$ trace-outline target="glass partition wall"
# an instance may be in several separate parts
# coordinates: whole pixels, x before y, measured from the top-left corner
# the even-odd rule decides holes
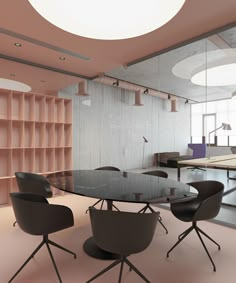
[[[154,165],[169,166],[165,168],[173,178],[177,177],[177,169],[168,167],[176,165],[173,161],[183,160],[174,157],[192,156],[193,152],[188,145],[193,144],[205,144],[207,148],[205,155],[204,166],[206,170],[189,170],[185,167],[181,169],[181,181],[186,182],[205,179],[217,179],[225,184],[225,195],[222,202],[236,207],[236,193],[232,188],[236,186],[230,161],[228,171],[227,166],[219,169],[209,164],[209,159],[220,158],[224,155],[228,159],[232,153],[232,147],[236,146],[236,98],[236,81],[235,77],[236,65],[236,28],[234,27],[216,33],[209,36],[164,53],[151,56],[138,62],[134,62],[125,67],[121,67],[106,73],[112,78],[130,82],[136,85],[144,86],[146,91],[142,93],[143,104],[142,108],[147,108],[148,114],[152,113],[153,120],[146,129],[140,127],[139,137],[145,134],[149,139],[149,144],[144,145],[149,149],[145,151],[146,166],[144,168]],[[138,111],[145,113],[145,110],[133,110],[134,119],[136,126],[141,124],[139,119],[148,121],[148,116],[144,115],[139,117]],[[140,147],[137,151],[141,161],[142,147],[140,142]],[[225,124],[231,126],[231,130],[225,129]],[[130,128],[134,135],[135,127]],[[172,161],[167,165],[168,157]],[[136,163],[136,167],[140,167],[141,163]],[[148,108],[150,101],[151,101],[152,108]],[[131,164],[126,164],[129,170]],[[153,96],[152,90],[157,91]],[[132,139],[128,141],[133,143]]]

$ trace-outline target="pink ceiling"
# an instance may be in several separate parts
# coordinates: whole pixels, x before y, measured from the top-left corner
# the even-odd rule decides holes
[[[88,77],[93,77],[146,56],[200,35],[236,21],[236,0],[187,0],[182,10],[178,13],[176,17],[159,29],[143,36],[131,39],[111,41],[89,39],[73,35],[55,27],[40,16],[31,6],[27,0],[1,0],[0,19],[0,27],[7,30],[56,47],[65,49],[92,58],[88,62],[70,55],[44,47],[38,45],[27,40],[18,39],[13,36],[4,34],[0,34],[0,54],[18,59],[27,61],[35,64],[39,64],[64,71]],[[25,66],[20,78],[28,82],[35,89],[41,88],[44,92],[54,90],[67,85],[72,82],[77,82],[79,79],[75,77],[71,77],[60,74],[61,80],[57,73],[41,70],[41,74]],[[15,64],[16,71],[12,64],[10,69],[8,60],[1,60],[1,76],[9,77],[9,73],[19,72],[19,65]],[[47,77],[48,85],[42,88],[42,83],[38,83],[42,77]],[[23,46],[18,48],[14,46],[14,42],[20,42]],[[59,60],[60,55],[66,57],[66,61]],[[88,13],[89,20],[89,11],[78,11],[78,13]]]

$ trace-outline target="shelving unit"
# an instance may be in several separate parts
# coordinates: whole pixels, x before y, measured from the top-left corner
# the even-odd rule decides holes
[[[67,99],[30,93],[25,93],[14,91],[0,89],[0,187],[0,205],[9,203],[9,192],[17,191],[17,184],[14,176],[16,171],[34,172],[40,174],[46,175],[52,172],[60,170],[68,170],[72,169],[72,101]]]

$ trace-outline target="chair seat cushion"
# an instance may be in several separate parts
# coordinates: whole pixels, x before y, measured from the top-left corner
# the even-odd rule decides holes
[[[194,218],[194,214],[195,214],[200,204],[200,203],[199,199],[195,199],[187,202],[177,203],[172,203],[171,206],[171,210],[175,217],[185,222],[192,222]]]

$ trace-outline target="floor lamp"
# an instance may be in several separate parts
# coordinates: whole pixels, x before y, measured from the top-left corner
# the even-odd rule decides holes
[[[149,142],[148,141],[143,135],[143,153],[142,164],[142,168],[145,169],[144,164],[144,158],[145,148],[145,144]]]
[[[230,124],[225,123],[221,123],[223,124],[219,127],[213,130],[208,133],[208,152],[207,156],[208,154],[208,159],[210,159],[210,150],[209,152],[210,146],[210,133],[211,135],[214,131],[215,132],[220,129],[225,130],[232,130],[231,126],[230,125]]]

